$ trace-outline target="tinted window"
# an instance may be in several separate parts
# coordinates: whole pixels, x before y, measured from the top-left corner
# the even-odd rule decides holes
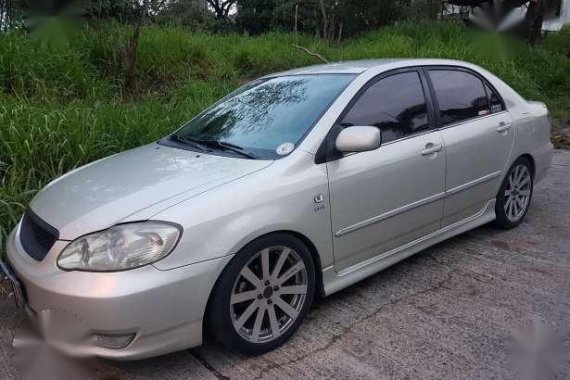
[[[418,72],[407,72],[409,73],[396,74],[380,80],[368,88],[361,96],[343,119],[342,124],[346,126],[354,125],[365,126],[376,126],[382,131],[382,142],[391,141],[424,129],[428,128],[428,120],[427,107],[420,78]]]
[[[499,112],[504,110],[504,108],[502,102],[496,92],[487,84],[485,84],[485,86],[487,93],[489,101],[490,107],[491,112],[494,113]]]
[[[180,140],[214,140],[238,146],[243,150],[260,158],[277,158],[276,148],[285,143],[297,144],[332,102],[353,79],[354,75],[328,74],[326,75],[307,75],[285,76],[256,81],[244,87],[199,115],[174,134]]]
[[[461,71],[441,70],[429,70],[430,79],[431,78],[440,110],[440,117],[442,124],[448,124],[479,116],[482,116],[490,113],[487,96],[483,83],[479,78],[469,73]]]

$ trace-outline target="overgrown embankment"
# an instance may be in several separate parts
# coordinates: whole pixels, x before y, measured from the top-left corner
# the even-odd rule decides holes
[[[131,30],[118,24],[107,24],[102,29],[86,28],[70,37],[69,41],[53,45],[17,32],[0,35],[0,254],[7,233],[14,226],[31,197],[49,181],[73,168],[107,155],[152,141],[169,132],[203,108],[248,79],[270,72],[319,63],[319,59],[293,47],[299,45],[320,53],[330,61],[390,57],[437,57],[461,59],[476,63],[499,75],[527,98],[545,101],[557,120],[568,120],[570,116],[570,58],[556,51],[556,45],[532,48],[520,43],[510,43],[498,36],[479,34],[454,24],[404,24],[375,31],[356,39],[330,45],[314,38],[275,33],[252,38],[238,35],[218,35],[190,32],[180,28],[149,27],[143,30],[139,46],[139,57],[136,73],[137,87],[134,93],[126,94],[122,86],[124,71],[123,52]]]

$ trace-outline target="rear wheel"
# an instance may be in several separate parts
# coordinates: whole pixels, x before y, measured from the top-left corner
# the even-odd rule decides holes
[[[291,235],[278,233],[265,236],[251,243],[238,253],[223,272],[213,293],[207,322],[214,337],[221,343],[230,349],[249,354],[259,354],[272,350],[287,341],[300,325],[312,303],[315,285],[315,270],[309,250],[300,240]]]
[[[510,229],[519,225],[523,220],[528,210],[532,196],[533,188],[533,177],[532,166],[527,158],[521,157],[514,162],[506,176],[497,195],[495,209],[497,218],[494,224],[498,227],[504,229]]]

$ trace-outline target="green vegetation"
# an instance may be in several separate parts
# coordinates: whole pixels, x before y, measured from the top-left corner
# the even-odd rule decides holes
[[[543,46],[548,50],[557,53],[561,53],[570,59],[570,26],[565,26],[561,31],[548,34],[543,42]]]
[[[438,57],[462,59],[479,64],[500,76],[528,98],[546,101],[555,118],[567,120],[570,115],[570,58],[556,52],[555,48],[531,47],[493,35],[481,35],[455,24],[437,23],[402,24],[386,28],[343,42],[330,44],[314,38],[274,33],[248,38],[236,34],[224,35],[190,32],[182,28],[164,28],[153,26],[143,29],[139,45],[139,57],[136,69],[136,91],[127,95],[122,88],[124,70],[123,55],[125,42],[131,34],[130,28],[109,22],[102,30],[87,27],[65,43],[52,45],[16,32],[0,34],[0,245],[3,251],[5,236],[15,224],[32,196],[51,180],[72,169],[104,156],[153,141],[171,131],[205,107],[247,80],[273,71],[319,63],[318,59],[292,46],[300,45],[319,53],[331,61],[383,57]]]

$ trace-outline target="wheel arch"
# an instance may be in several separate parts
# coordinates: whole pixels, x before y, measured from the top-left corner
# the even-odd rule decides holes
[[[276,231],[276,232],[289,234],[297,238],[302,241],[304,245],[308,248],[311,254],[313,261],[315,269],[315,294],[317,295],[324,296],[324,288],[322,272],[322,265],[319,253],[316,247],[312,241],[306,236],[296,231],[288,230],[283,230],[281,231]]]
[[[525,154],[522,154],[513,161],[514,162],[520,158],[525,158],[530,162],[532,171],[532,177],[534,178],[536,174],[536,163],[534,158],[531,154],[527,153],[523,153]]]
[[[250,239],[242,245],[238,251],[242,249],[249,244],[257,240],[273,234],[282,233],[290,235],[298,239],[306,246],[310,253],[315,267],[315,296],[325,297],[324,289],[321,260],[316,246],[306,235],[294,230],[282,229],[268,232],[259,235],[254,238]],[[226,269],[225,266],[221,271],[209,293],[204,316],[208,315],[214,292]],[[204,334],[206,334],[208,329],[208,321],[205,317],[202,323]]]
[[[232,252],[236,253],[243,249],[246,246],[257,240],[273,234],[282,233],[296,237],[309,249],[315,267],[316,277],[316,288],[317,294],[324,294],[324,290],[322,276],[322,265],[321,254],[324,252],[320,252],[317,246],[309,236],[297,229],[293,229],[291,224],[280,224],[257,230],[257,231],[247,236],[235,246]]]
[[[507,165],[501,177],[501,183],[500,181],[498,188],[495,190],[498,192],[510,169],[514,164],[515,162],[521,158],[525,158],[526,159],[530,162],[531,166],[531,173],[534,180],[536,173],[536,163],[534,158],[531,154],[527,153],[521,153],[516,156],[513,156],[512,160],[508,162],[508,167]]]
[[[495,213],[496,217],[492,224],[497,228],[506,230],[511,229],[519,225],[523,220],[529,208],[532,195],[533,184],[536,171],[536,164],[533,156],[527,153],[523,153],[518,155],[512,162],[506,171],[496,196]],[[507,185],[507,178],[518,163],[519,165],[524,164],[524,166],[530,166],[530,194],[528,202],[525,203],[523,213],[516,215],[515,219],[510,219],[505,208],[505,197],[502,192],[503,192]],[[515,213],[519,213],[518,212],[515,208]]]

